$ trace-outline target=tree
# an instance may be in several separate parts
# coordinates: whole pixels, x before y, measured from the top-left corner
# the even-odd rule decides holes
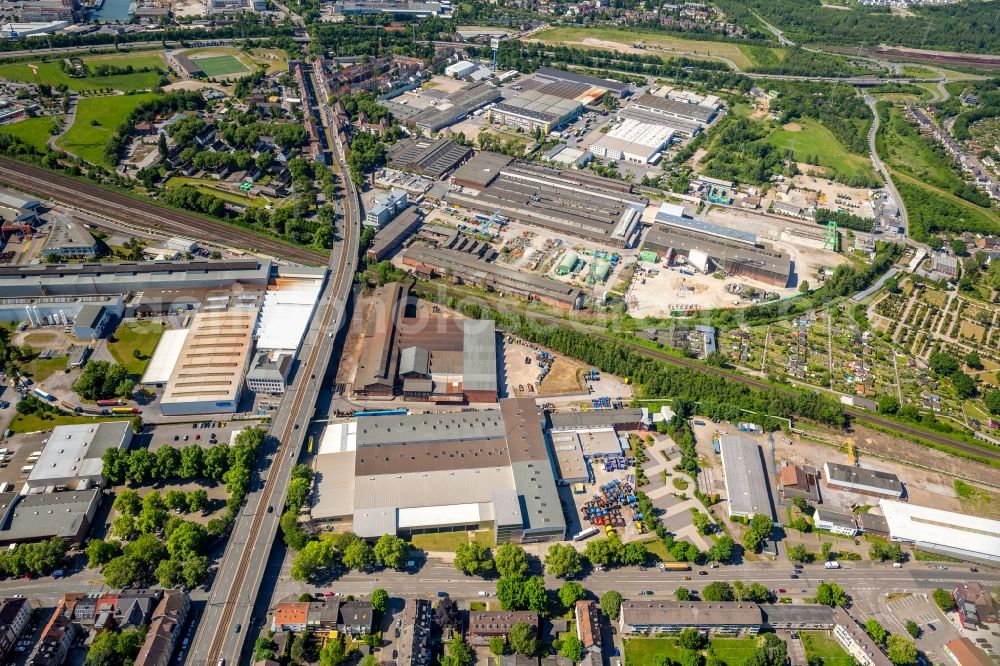
[[[912,640],[900,634],[892,634],[887,641],[887,653],[889,658],[893,663],[902,665],[907,664],[914,664],[917,660],[917,649]]]
[[[525,576],[529,568],[527,555],[523,548],[516,544],[512,543],[504,543],[496,549],[494,553],[495,565],[496,570],[499,576],[514,576],[521,577]]]
[[[201,554],[208,536],[206,529],[198,523],[183,521],[175,527],[168,538],[167,549],[173,558],[184,560]]]
[[[370,571],[375,562],[375,557],[370,546],[364,540],[358,539],[350,544],[343,552],[342,561],[345,567],[358,571]]]
[[[918,624],[914,620],[910,619],[905,623],[905,628],[908,634],[914,639],[919,638],[922,632]]]
[[[461,619],[457,603],[450,597],[443,597],[439,602],[435,610],[434,620],[438,627],[443,629],[448,628],[455,628],[459,627]]]
[[[278,656],[276,652],[277,646],[273,639],[273,633],[269,629],[256,639],[254,646],[253,660],[256,662],[265,660],[274,659]]]
[[[117,542],[98,539],[93,539],[88,544],[86,550],[88,561],[88,567],[95,568],[102,566],[121,555],[121,547]]]
[[[879,413],[888,414],[894,414],[898,412],[900,408],[900,402],[895,396],[885,395],[878,398],[877,403],[877,408]]]
[[[123,666],[131,664],[141,649],[144,639],[144,632],[134,629],[120,632],[112,631],[103,632],[95,636],[88,651],[85,661],[85,666]]]
[[[532,656],[538,653],[539,647],[539,640],[537,634],[536,628],[525,622],[517,622],[511,629],[508,635],[508,641],[511,647],[516,653],[528,656]]]
[[[153,491],[146,494],[142,500],[142,508],[136,518],[136,526],[139,532],[145,534],[157,532],[163,528],[168,518],[168,514],[166,506],[159,492]]]
[[[565,578],[577,576],[583,570],[582,559],[578,551],[573,547],[567,544],[554,544],[549,547],[548,553],[545,558],[544,562],[548,573],[559,578]]]
[[[335,549],[333,543],[327,539],[319,541],[309,541],[297,554],[293,562],[289,575],[295,580],[307,582],[320,570],[330,566],[333,562],[335,555]]]
[[[373,551],[376,561],[383,566],[394,569],[400,569],[405,565],[408,548],[406,541],[395,535],[391,534],[385,534],[379,538],[374,547]]]
[[[875,619],[868,619],[865,623],[865,629],[869,636],[879,645],[884,645],[888,636],[888,631]]]
[[[182,490],[170,489],[164,496],[164,502],[167,507],[168,508],[174,511],[182,511],[187,510],[188,505],[187,496]]]
[[[135,516],[140,510],[142,505],[140,496],[135,490],[125,489],[118,493],[113,504],[113,508],[120,513],[126,515]]]
[[[139,575],[139,568],[137,563],[130,557],[123,555],[115,558],[106,564],[102,572],[106,584],[112,588],[123,588],[132,585],[137,579]]]
[[[202,448],[196,444],[191,444],[181,449],[181,462],[178,471],[179,476],[186,479],[191,479],[201,477],[204,473],[204,453]]]
[[[321,650],[319,662],[321,666],[338,666],[346,660],[346,649],[342,635],[328,641]]]
[[[183,580],[183,563],[175,559],[167,559],[160,562],[155,571],[155,576],[160,585],[165,588],[171,588],[179,586]]]
[[[964,399],[971,397],[976,393],[976,384],[975,379],[961,371],[956,371],[949,376],[958,397]]]
[[[123,555],[131,560],[147,572],[151,572],[160,562],[168,556],[168,547],[154,534],[143,534],[123,547]]]
[[[578,662],[582,659],[584,646],[581,640],[573,633],[570,633],[562,639],[562,643],[559,650],[560,654],[574,663]]]
[[[847,596],[843,589],[836,583],[828,583],[824,582],[817,586],[816,599],[817,603],[828,605],[832,607],[843,606],[847,606]]]
[[[707,640],[697,629],[687,628],[682,630],[678,638],[678,642],[681,647],[690,650],[698,651],[705,647]]]
[[[953,253],[960,256],[964,254],[967,250],[967,247],[964,241],[958,238],[954,238],[949,244],[949,246]]]
[[[944,612],[949,612],[955,609],[955,602],[954,598],[950,592],[942,588],[938,588],[933,591],[932,596],[933,599],[940,609]]]
[[[600,597],[600,606],[604,613],[612,620],[617,620],[619,616],[621,607],[622,597],[620,593],[614,590],[610,590]]]
[[[197,489],[187,493],[187,508],[189,512],[194,513],[203,512],[208,503],[208,497],[207,492],[203,489]]]
[[[464,641],[460,635],[447,643],[447,654],[440,659],[441,666],[471,666],[474,661],[474,653]]]
[[[299,664],[305,659],[309,636],[307,632],[300,632],[296,634],[291,646],[289,655],[293,663]]]
[[[802,280],[799,285],[798,290],[801,293],[807,293],[810,289],[810,283],[806,280]]]
[[[389,596],[385,590],[381,588],[376,588],[371,595],[371,601],[374,610],[380,613],[384,612],[386,610]]]
[[[707,552],[708,559],[714,561],[722,563],[730,561],[733,554],[733,549],[735,545],[733,539],[728,535],[723,535],[716,540]]]
[[[832,558],[832,544],[829,542],[823,542],[821,545],[821,555],[824,561],[830,561]]]
[[[306,503],[310,492],[311,481],[308,478],[294,478],[290,481],[286,498],[286,506],[293,508],[297,511]]]
[[[877,541],[872,544],[869,550],[869,555],[872,560],[901,562],[906,558],[900,544]]]
[[[586,595],[586,591],[581,584],[571,581],[566,581],[560,588],[558,592],[558,596],[564,607],[570,608],[579,600],[583,599]]]
[[[478,542],[474,541],[461,544],[457,547],[454,562],[456,569],[468,575],[486,576],[493,571],[494,565],[489,549]]]
[[[135,415],[129,419],[131,431],[135,434],[139,434],[142,432],[144,425],[141,415]],[[131,395],[133,391],[130,391],[128,389],[124,389],[124,391],[127,391],[127,395]],[[134,383],[133,385],[133,389],[134,391]]]
[[[690,600],[691,596],[690,591],[686,588],[680,587],[675,590],[674,596],[677,601],[686,601]]]
[[[985,405],[992,415],[1000,415],[1000,390],[987,391],[983,396],[983,400]]]
[[[722,581],[716,581],[706,586],[702,592],[702,598],[706,601],[734,601],[734,592],[732,587],[729,583]]]
[[[813,561],[813,555],[808,551],[804,545],[798,544],[788,549],[788,556],[790,560],[804,563]]]
[[[974,350],[965,355],[965,364],[970,368],[974,370],[981,370],[984,368],[980,354]]]
[[[504,638],[499,636],[493,636],[489,642],[489,649],[491,653],[496,656],[501,656],[506,653],[506,642]]]

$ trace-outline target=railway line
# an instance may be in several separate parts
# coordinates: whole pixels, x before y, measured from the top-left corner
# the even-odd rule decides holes
[[[0,183],[45,199],[50,199],[91,214],[152,231],[174,235],[188,236],[240,248],[255,253],[262,253],[311,265],[321,265],[328,262],[328,254],[313,249],[292,245],[239,227],[189,213],[164,207],[51,171],[0,156]]]

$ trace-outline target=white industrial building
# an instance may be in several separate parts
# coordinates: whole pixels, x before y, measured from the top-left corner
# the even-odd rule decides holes
[[[591,146],[590,151],[596,156],[645,164],[649,164],[657,162],[662,152],[672,141],[675,133],[674,129],[665,125],[651,124],[632,119],[626,119]]]
[[[180,355],[182,349],[191,329],[183,329],[169,329],[164,331],[155,349],[141,381],[142,385],[155,386],[161,386],[167,383]]]
[[[924,551],[961,559],[996,565],[1000,564],[1000,521],[977,516],[914,505],[910,503],[881,499],[879,505],[887,523],[891,540],[911,544]]]
[[[446,67],[444,71],[447,76],[457,79],[461,79],[469,76],[480,68],[478,65],[470,61],[459,61]]]
[[[774,519],[770,493],[770,487],[764,461],[760,447],[755,440],[745,436],[721,436],[720,441],[720,449],[723,466],[729,517],[738,516],[749,519],[758,514]]]
[[[31,494],[61,490],[84,490],[104,483],[102,454],[109,449],[128,449],[132,439],[131,424],[126,420],[114,421],[62,426],[55,427],[41,450],[40,456],[29,473],[25,486],[25,494]]]
[[[293,352],[297,350],[303,338],[315,309],[323,283],[322,278],[311,278],[293,281],[282,280],[276,289],[270,289],[265,293],[255,333],[257,349],[275,352]]]

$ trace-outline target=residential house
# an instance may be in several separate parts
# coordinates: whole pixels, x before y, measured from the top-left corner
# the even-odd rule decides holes
[[[300,631],[335,630],[353,636],[364,635],[371,632],[374,611],[370,601],[346,601],[338,599],[324,599],[311,602],[281,602],[275,606],[271,626],[272,631]]]
[[[61,601],[53,611],[43,629],[39,640],[32,651],[25,666],[61,666],[65,660],[76,635],[76,627],[65,613],[65,607]]]
[[[519,623],[526,623],[537,632],[539,625],[539,614],[532,611],[477,611],[470,613],[467,634],[470,645],[485,646],[489,644],[489,640],[494,637],[506,637],[514,626]]]
[[[578,600],[575,606],[577,636],[581,641],[586,652],[595,652],[600,653],[602,644],[600,614],[596,603],[591,600]]]
[[[190,610],[190,599],[186,592],[178,590],[166,590],[153,612],[152,617],[144,643],[134,662],[134,666],[167,666],[170,660]]]
[[[963,627],[973,627],[998,622],[998,616],[989,590],[977,582],[959,583],[953,593],[958,611],[959,620]]]
[[[395,644],[397,648],[397,657],[396,661],[399,666],[430,666],[433,660],[430,642],[433,613],[430,600],[425,599],[406,599],[402,616],[399,622]]]
[[[23,596],[18,598],[5,598],[0,601],[0,656],[7,656],[22,634],[30,621],[32,610],[31,606]]]

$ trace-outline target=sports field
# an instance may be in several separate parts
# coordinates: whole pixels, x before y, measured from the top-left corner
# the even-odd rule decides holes
[[[814,157],[818,159],[819,165],[846,175],[863,174],[875,177],[869,157],[850,153],[831,131],[814,119],[803,118],[777,129],[768,136],[767,142],[782,150],[791,149],[796,160],[802,162]]]
[[[648,48],[653,47],[667,51],[667,56],[679,56],[708,58],[725,61],[736,69],[746,69],[753,64],[739,46],[729,43],[683,39],[657,33],[615,28],[592,28],[559,27],[545,29],[533,34],[530,39],[547,43],[575,46],[585,46],[630,52],[640,52],[632,47],[638,42]]]
[[[118,95],[82,98],[79,102],[74,124],[58,141],[59,146],[89,162],[111,168],[115,167],[105,158],[105,149],[110,138],[136,106],[155,97],[153,92],[133,95]]]
[[[202,69],[207,76],[211,77],[245,73],[247,69],[237,58],[231,55],[218,55],[193,58],[194,62]]]
[[[55,120],[51,117],[36,117],[30,118],[0,127],[0,133],[7,133],[17,137],[40,150],[44,150],[51,135],[50,130]]]

